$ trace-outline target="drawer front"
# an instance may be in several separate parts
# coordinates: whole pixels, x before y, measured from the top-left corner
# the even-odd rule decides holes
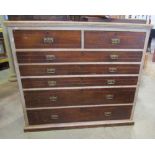
[[[19,66],[20,72],[22,76],[38,76],[55,75],[73,75],[90,74],[138,74],[140,66],[136,64],[132,64],[126,65],[128,64],[119,65],[121,64],[117,65],[96,64],[93,64],[89,65],[21,65]]]
[[[29,48],[80,48],[81,46],[81,32],[79,31],[60,30],[59,30],[14,30],[13,32],[15,43],[15,45],[16,49]]]
[[[108,106],[104,107],[96,107],[82,108],[78,108],[60,109],[53,109],[35,110],[29,110],[27,111],[29,123],[31,125],[45,124],[52,123],[59,123],[76,122],[93,121],[112,120],[121,120],[128,119],[130,118],[132,106],[121,106],[115,107],[111,106]]]
[[[121,31],[117,32],[111,31],[85,31],[84,34],[84,38],[85,48],[113,48],[124,49],[143,49],[144,47],[145,38],[146,34],[145,32],[125,32]]]
[[[37,51],[39,52],[17,52],[17,58],[19,63],[39,63],[64,62],[140,62],[142,57],[142,51],[136,51],[132,52],[128,51],[125,52],[121,51],[55,51],[41,52]]]
[[[85,86],[113,86],[130,85],[136,85],[137,83],[138,78],[137,76],[129,77],[131,76],[123,77],[112,77],[108,76],[110,77],[79,77],[69,78],[71,77],[63,78],[38,78],[22,79],[22,82],[23,88],[44,88],[61,87],[68,87]]]
[[[101,88],[99,89],[74,89],[68,90],[70,89],[64,90],[50,90],[44,91],[46,90],[34,91],[25,91],[24,93],[26,105],[28,107],[41,107],[60,106],[65,106],[82,105],[86,105],[105,104],[111,104],[128,103],[132,103],[134,99],[135,89],[136,88]]]

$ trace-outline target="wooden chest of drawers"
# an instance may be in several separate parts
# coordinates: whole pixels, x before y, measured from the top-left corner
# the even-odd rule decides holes
[[[29,131],[55,129],[89,127],[111,125],[130,125],[134,123],[133,118],[133,114],[138,91],[138,86],[140,82],[140,76],[144,59],[144,54],[146,50],[151,27],[151,25],[145,24],[100,23],[76,22],[35,22],[31,21],[23,22],[11,22],[5,22],[9,29],[9,33],[16,69],[25,119],[25,131]]]

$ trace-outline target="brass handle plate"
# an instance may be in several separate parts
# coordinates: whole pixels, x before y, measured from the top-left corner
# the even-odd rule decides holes
[[[55,68],[47,68],[47,73],[50,74],[54,74],[55,72]]]
[[[115,96],[111,94],[107,94],[109,95],[106,95],[106,99],[108,100],[112,100],[114,97]]]
[[[44,37],[43,39],[43,43],[46,44],[50,44],[54,43],[54,38],[52,37]]]
[[[115,67],[109,67],[109,71],[110,73],[114,73],[117,72],[117,68]]]
[[[110,57],[110,59],[114,60],[118,59],[119,56],[117,55],[111,54]]]
[[[120,39],[116,38],[112,38],[111,41],[112,45],[116,45],[120,44]]]
[[[112,112],[104,112],[104,116],[106,116],[107,117],[112,115]]]
[[[52,120],[54,120],[59,118],[59,115],[55,114],[53,114],[50,116]]]
[[[113,85],[117,82],[114,80],[107,80],[107,84],[109,85]]]
[[[56,81],[48,81],[48,86],[53,87],[51,86],[56,86]]]
[[[49,99],[52,103],[53,102],[57,101],[57,96],[50,96]]]
[[[46,55],[46,59],[47,61],[51,61],[55,60],[55,55]]]

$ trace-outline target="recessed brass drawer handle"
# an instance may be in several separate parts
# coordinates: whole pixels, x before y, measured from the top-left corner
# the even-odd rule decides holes
[[[56,81],[48,81],[48,85],[49,87],[56,86]]]
[[[115,96],[111,94],[107,94],[109,95],[106,95],[106,99],[108,100],[112,100],[114,97]]]
[[[50,74],[54,74],[55,72],[55,68],[47,68],[47,73]]]
[[[52,114],[51,117],[52,120],[59,119],[59,115],[55,114]]]
[[[51,61],[55,60],[55,55],[46,55],[46,59],[47,61]]]
[[[43,39],[43,43],[46,44],[50,44],[54,43],[54,38],[52,37],[44,37]]]
[[[110,73],[114,73],[117,72],[117,68],[115,67],[109,67],[109,71]]]
[[[57,101],[57,96],[50,96],[49,99],[52,103],[53,102]]]
[[[106,116],[107,117],[112,115],[112,112],[104,112],[104,116]]]
[[[117,60],[119,56],[117,55],[111,54],[110,57],[112,60]]]
[[[114,80],[107,80],[107,84],[109,85],[113,85],[117,82]]]
[[[112,45],[116,45],[120,44],[120,39],[116,38],[112,38],[111,41]]]

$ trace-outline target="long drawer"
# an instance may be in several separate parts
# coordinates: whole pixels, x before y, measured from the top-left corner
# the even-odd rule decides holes
[[[90,105],[103,104],[107,104],[132,103],[134,99],[135,89],[136,88],[96,88],[98,89],[92,88],[94,89],[71,89],[51,90],[44,90],[30,91],[26,91],[24,92],[25,102],[27,107],[41,107],[60,106],[64,106],[83,105]]]
[[[68,30],[14,30],[13,33],[15,42],[15,46],[17,49],[28,48],[81,48],[81,33],[80,31]]]
[[[107,48],[130,49],[143,49],[144,47],[145,38],[146,34],[145,32],[135,32],[115,31],[85,31],[84,34],[84,47],[87,48]]]
[[[27,52],[17,52],[17,58],[19,63],[39,63],[58,62],[140,62],[142,57],[142,51],[133,51],[135,52],[127,51],[49,51],[43,52],[39,51],[35,52],[30,52],[25,51]]]
[[[136,76],[130,76],[124,77],[118,76],[120,77],[114,77],[108,76],[110,77],[69,77],[61,78],[63,77],[57,78],[26,78],[22,79],[22,82],[23,88],[43,88],[60,87],[68,87],[85,86],[113,86],[130,85],[136,85],[137,83],[138,77]]]
[[[89,74],[138,74],[139,72],[140,65],[134,64],[118,64],[120,65],[112,64],[109,65],[105,64],[90,64],[86,65],[20,65],[19,67],[21,75],[22,76],[38,76],[55,75],[72,75]]]
[[[104,107],[96,107],[82,108],[78,108],[60,109],[53,109],[31,110],[27,110],[27,113],[30,126],[31,125],[35,125],[53,123],[58,123],[77,122],[93,121],[112,120],[121,120],[128,119],[130,118],[132,106],[119,106],[115,107],[111,106],[108,106]]]

